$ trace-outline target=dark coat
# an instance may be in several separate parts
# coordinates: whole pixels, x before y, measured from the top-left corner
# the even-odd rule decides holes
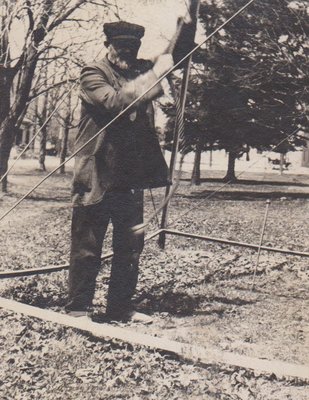
[[[168,185],[168,170],[155,133],[153,109],[151,100],[162,94],[162,88],[159,83],[134,107],[117,120],[76,155],[72,194],[73,205],[78,206],[95,204],[101,201],[105,192],[110,191],[118,191],[137,188],[150,188]],[[78,133],[76,138],[75,149],[79,148],[122,110],[143,93],[158,79],[151,68],[152,64],[148,61],[138,60],[136,68],[124,73],[105,58],[99,62],[91,64],[82,70],[80,82],[81,116]]]

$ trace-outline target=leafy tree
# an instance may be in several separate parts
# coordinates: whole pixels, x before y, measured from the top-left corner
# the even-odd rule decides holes
[[[286,140],[287,135],[299,125],[304,130],[309,129],[305,111],[308,100],[308,60],[305,53],[309,45],[307,36],[308,28],[307,16],[309,1],[269,0],[257,0],[242,14],[236,18],[217,36],[212,38],[207,47],[200,55],[200,63],[195,65],[195,72],[190,83],[192,94],[187,104],[186,125],[184,144],[185,151],[204,151],[210,148],[225,149],[229,154],[228,169],[225,180],[235,180],[235,160],[247,152],[250,147],[263,151],[278,145],[276,150],[282,153],[297,149],[304,142],[295,135]],[[224,2],[212,0],[201,2],[200,19],[207,33],[211,32],[245,3],[241,0],[228,0]],[[166,110],[168,115],[172,118],[172,111]],[[200,156],[195,158],[199,162]]]
[[[226,149],[229,153],[229,167],[226,179],[235,179],[234,166],[235,159],[243,154],[249,146],[262,151],[280,143],[300,124],[305,130],[309,123],[304,112],[308,99],[308,60],[304,51],[308,44],[308,39],[305,33],[308,29],[307,14],[309,1],[294,2],[287,0],[259,0],[251,5],[246,11],[230,23],[219,39],[211,43],[206,64],[208,72],[205,102],[207,106],[209,127],[216,132],[219,147]],[[242,1],[228,1],[223,3],[211,1],[205,2],[201,8],[201,19],[206,29],[215,15],[221,22],[243,5]],[[276,151],[283,152],[293,150],[304,143],[295,136],[279,145]]]
[[[179,148],[182,160],[188,153],[193,152],[195,153],[195,160],[191,179],[193,184],[199,184],[200,180],[200,164],[201,152],[214,149],[216,145],[215,143],[216,139],[212,133],[207,127],[208,123],[207,119],[208,113],[205,107],[202,107],[202,98],[205,91],[204,84],[205,77],[196,74],[196,65],[193,65],[193,71],[190,80],[190,84],[188,90],[184,119],[184,135],[181,139]],[[164,104],[161,103],[161,108],[168,117],[168,120],[165,129],[165,148],[170,151],[173,138],[173,132],[175,123],[176,115],[175,105],[169,101]],[[176,77],[175,82],[175,86],[179,86],[180,82]]]

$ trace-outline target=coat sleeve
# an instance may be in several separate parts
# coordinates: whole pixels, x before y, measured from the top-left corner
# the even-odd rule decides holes
[[[119,113],[135,100],[157,81],[157,77],[154,72],[150,70],[140,75],[136,78],[126,83],[120,88],[118,90],[109,83],[107,77],[99,69],[94,66],[87,66],[82,70],[80,82],[80,96],[83,101],[96,107],[112,113]],[[138,103],[150,101],[163,93],[161,84],[158,84],[152,88]],[[139,105],[136,103],[135,107]]]

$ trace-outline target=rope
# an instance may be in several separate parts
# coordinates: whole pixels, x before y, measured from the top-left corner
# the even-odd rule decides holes
[[[187,92],[188,85],[190,73],[191,57],[190,55],[185,68],[180,95],[179,97],[176,92],[172,81],[170,82],[172,91],[174,92],[174,96],[176,109],[176,118],[173,139],[173,148],[170,163],[170,180],[173,182],[174,179],[177,156],[180,141],[184,136],[184,116]],[[161,223],[160,228],[163,229],[167,227],[168,210],[169,202],[173,194],[175,193],[180,181],[182,164],[176,180],[174,183],[174,188],[171,190],[170,186],[166,186],[164,206],[163,204],[162,209]],[[165,234],[166,233],[162,232],[159,237],[159,246],[164,249],[165,241]]]
[[[180,94],[177,93],[171,77],[169,81],[176,108],[176,117],[173,135],[173,143],[170,164],[170,181],[173,182],[174,178],[178,152],[180,141],[184,141],[184,117],[188,86],[192,61],[192,55],[190,55],[185,64],[180,92]],[[191,39],[193,45],[196,29],[197,21],[200,5],[200,0],[196,0],[190,3],[190,8],[187,4],[187,11],[191,21],[194,25],[194,34]],[[160,226],[163,230],[167,225],[168,213],[170,188],[168,185],[165,192],[165,204],[162,209],[161,224]],[[159,246],[163,249],[165,246],[165,234],[163,231],[159,236]],[[182,164],[177,177],[178,181],[175,182],[175,192],[178,186],[180,180]],[[179,29],[178,37],[181,36],[181,31],[182,27],[180,24]],[[176,45],[176,40],[172,47],[170,48],[172,52]]]
[[[153,84],[143,93],[139,96],[126,107],[116,116],[113,118],[93,136],[87,141],[69,157],[57,167],[49,173],[31,189],[16,202],[16,203],[0,216],[0,222],[11,212],[26,198],[42,184],[51,176],[57,171],[64,165],[72,159],[82,150],[90,143],[95,139],[105,130],[129,110],[137,103],[159,83],[178,67],[181,64],[186,60],[197,50],[211,38],[219,31],[223,28],[231,21],[246,9],[255,0],[251,0],[242,7],[229,18],[218,27],[209,35],[202,41],[198,44],[180,60],[172,67],[166,72]]]

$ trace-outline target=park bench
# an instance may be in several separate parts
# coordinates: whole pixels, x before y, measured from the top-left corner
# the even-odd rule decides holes
[[[272,164],[273,165],[273,169],[276,169],[276,166],[280,166],[281,161],[279,160],[281,159],[273,159],[269,157],[268,158],[268,163]],[[283,161],[283,167],[287,170],[291,164],[291,162],[285,161]]]

